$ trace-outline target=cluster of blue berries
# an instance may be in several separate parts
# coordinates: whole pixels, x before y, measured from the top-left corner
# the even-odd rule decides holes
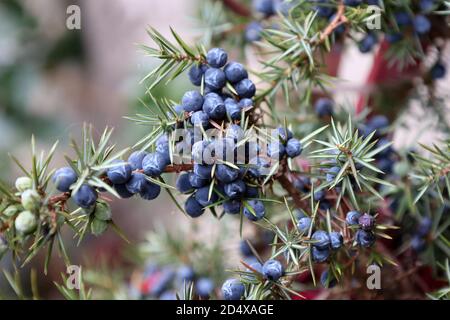
[[[315,102],[314,106],[314,110],[316,114],[319,118],[327,118],[332,116],[333,114],[334,104],[333,100],[332,100],[328,98],[320,98]]]
[[[159,266],[151,264],[147,266],[138,282],[134,284],[133,290],[137,298],[144,299],[176,300],[176,292],[183,291],[184,286],[193,283],[194,285],[195,292],[201,299],[208,299],[213,293],[215,289],[214,281],[211,278],[197,275],[192,267],[188,265],[182,265],[177,267],[168,265],[164,266]]]
[[[247,269],[248,272],[256,272],[259,277],[263,277],[263,279],[276,282],[285,274],[284,266],[277,260],[271,259],[266,261],[263,265],[255,259],[255,261],[250,263],[249,267],[253,270]],[[222,289],[222,295],[225,300],[240,300],[245,292],[245,285],[240,281],[236,279],[229,279],[223,284]],[[254,279],[254,276],[243,276],[244,280],[249,280]]]
[[[363,247],[368,248],[374,245],[376,237],[373,231],[375,227],[375,218],[371,215],[367,213],[362,214],[357,211],[349,211],[346,216],[346,222],[352,229],[356,229],[355,238],[355,243]]]
[[[297,229],[301,235],[307,236],[310,230],[313,232],[311,236],[311,254],[313,261],[318,263],[325,262],[329,257],[332,251],[338,250],[342,247],[343,243],[343,235],[339,232],[333,231],[329,233],[323,230],[314,230],[314,226],[312,226],[312,219],[303,213],[298,210],[297,217]]]
[[[267,158],[260,156],[250,159],[253,150],[258,147],[248,142],[243,142],[246,134],[238,123],[253,104],[252,98],[256,90],[255,86],[252,81],[248,79],[248,71],[238,62],[228,62],[228,55],[223,49],[214,48],[208,51],[205,64],[194,65],[189,72],[189,77],[194,86],[204,83],[205,93],[204,97],[199,91],[189,91],[184,94],[181,105],[176,107],[177,112],[190,119],[190,123],[195,128],[188,128],[183,121],[188,137],[176,145],[192,144],[193,170],[179,175],[176,182],[176,186],[179,192],[190,195],[185,204],[185,210],[188,215],[195,218],[203,214],[205,208],[222,204],[225,213],[232,214],[243,213],[250,221],[257,221],[263,218],[265,214],[265,208],[263,202],[258,199],[260,195],[259,185],[265,174],[262,169],[267,168],[270,164]],[[293,135],[291,131],[280,127],[278,131],[280,143],[268,146],[268,156],[278,160],[284,157],[297,157],[302,151],[302,144]],[[214,128],[212,121],[219,123],[224,127],[221,137],[195,140],[197,128]],[[235,92],[225,91],[227,83],[233,87]],[[238,148],[243,143],[243,149]],[[210,155],[210,159],[204,158]]]
[[[296,1],[284,0],[252,0],[252,6],[253,10],[256,16],[262,17],[262,20],[267,19],[279,12],[284,15],[288,14],[290,9],[296,4]],[[251,21],[246,27],[245,34],[245,38],[247,42],[252,42],[261,40],[261,33],[264,28],[263,25],[263,21]]]

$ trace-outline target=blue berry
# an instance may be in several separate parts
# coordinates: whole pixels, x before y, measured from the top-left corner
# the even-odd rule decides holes
[[[119,165],[112,167],[107,170],[107,176],[110,181],[114,184],[121,184],[125,183],[130,179],[132,170],[130,165],[127,163],[125,163],[121,160],[117,159],[112,162],[115,163],[119,164]]]
[[[139,193],[144,189],[144,185],[146,184],[148,180],[146,178],[144,174],[136,172],[137,173],[132,173],[130,180],[126,183],[126,187],[127,189],[130,193],[135,194]]]
[[[222,293],[224,300],[240,300],[243,295],[244,295],[245,291],[245,287],[241,282],[236,279],[228,279],[222,286]]]
[[[255,198],[259,197],[259,188],[252,186],[247,185],[246,188],[245,196],[248,198]]]
[[[251,257],[253,256],[253,252],[252,252],[251,248],[246,240],[241,240],[240,243],[240,252],[242,256],[247,257]]]
[[[302,210],[295,208],[292,212],[295,217],[299,220],[302,218],[307,217],[303,210]]]
[[[177,178],[176,183],[176,187],[178,191],[184,194],[186,194],[192,192],[193,190],[194,189],[189,180],[189,177],[190,173],[183,173]]]
[[[297,227],[300,232],[304,234],[308,233],[309,230],[312,222],[311,218],[307,217],[303,217],[298,220]]]
[[[184,109],[182,105],[175,105],[173,108],[176,114],[179,115],[184,113]]]
[[[374,33],[368,33],[359,43],[359,49],[361,53],[365,53],[370,52],[377,43],[377,39]]]
[[[289,12],[295,5],[294,1],[284,0],[274,0],[274,9],[275,11],[280,13],[285,16],[286,16],[290,13]]]
[[[143,169],[142,168],[142,162],[145,157],[148,153],[144,151],[136,151],[129,155],[129,157],[128,160],[127,160],[131,167],[132,171],[139,170]]]
[[[333,15],[334,10],[332,6],[330,6],[327,0],[316,0],[313,2],[319,3],[319,5],[314,6],[314,10],[316,10],[319,17],[326,18],[331,17],[329,16]],[[324,6],[320,4],[325,4]]]
[[[407,25],[411,24],[411,19],[410,15],[407,12],[401,11],[394,13],[394,17],[398,26],[401,27],[407,26]]]
[[[261,40],[261,32],[263,31],[263,27],[262,26],[259,22],[255,21],[253,21],[246,26],[245,33],[245,38],[247,42],[253,42]]]
[[[200,216],[204,213],[204,209],[200,204],[195,198],[192,194],[186,201],[185,204],[185,210],[188,215],[193,218],[196,218]]]
[[[346,223],[349,225],[358,225],[359,223],[359,219],[361,215],[358,211],[349,211],[346,216]]]
[[[246,188],[246,184],[241,180],[237,180],[235,181],[225,185],[224,189],[225,193],[228,197],[232,199],[239,198],[245,194]]]
[[[201,178],[210,180],[212,176],[212,167],[214,166],[210,165],[194,164],[193,172]]]
[[[386,174],[388,174],[392,173],[393,167],[395,163],[392,159],[387,158],[383,158],[377,161],[377,165],[378,169],[379,169]]]
[[[358,230],[355,235],[356,240],[357,244],[358,244],[363,247],[371,247],[375,242],[375,236],[371,231],[359,230]]]
[[[213,292],[214,288],[214,284],[212,280],[204,277],[199,279],[198,280],[195,285],[196,291],[198,295],[202,298],[207,298]]]
[[[302,145],[300,141],[294,138],[287,140],[286,148],[286,152],[288,156],[288,157],[293,158],[298,156],[302,153],[303,149]]]
[[[205,140],[195,142],[192,146],[192,156],[194,160],[195,163],[203,163],[206,158],[207,156],[206,151],[210,143],[209,142]],[[205,159],[204,158],[205,155]]]
[[[211,205],[218,201],[218,195],[213,191],[210,196],[210,189],[209,185],[204,187],[200,188],[196,191],[195,196],[195,198],[200,205],[204,207]]]
[[[330,274],[328,270],[326,270],[321,274],[320,281],[323,287],[328,288],[333,288],[337,283],[336,279]]]
[[[54,176],[53,174],[52,180],[54,183],[57,189],[58,190],[62,192],[67,192],[70,190],[70,186],[76,182],[77,180],[77,175],[75,171],[70,167],[64,167],[55,171]]]
[[[224,118],[226,114],[226,108],[223,100],[218,94],[214,93],[208,93],[205,97],[203,105],[203,110],[209,117],[213,119],[220,120]]]
[[[161,154],[157,152],[153,153],[150,153],[144,158],[142,163],[144,172],[147,175],[155,177],[161,175],[167,165],[167,159]]]
[[[342,168],[334,166],[336,167],[332,167],[329,169],[328,170],[326,174],[326,181],[328,182],[330,182],[334,181],[334,180],[339,172],[340,172],[341,169]]]
[[[209,68],[205,73],[205,86],[214,91],[220,90],[224,87],[226,83],[226,79],[225,74],[221,69],[213,68]]]
[[[420,0],[419,4],[420,10],[424,12],[428,12],[432,11],[436,3],[435,2],[437,1],[433,0]]]
[[[370,215],[366,213],[362,215],[361,215],[358,220],[358,223],[363,230],[369,230],[373,229],[374,225],[375,222],[373,217]]]
[[[165,291],[160,295],[159,300],[166,301],[172,301],[177,300],[176,293],[172,291]]]
[[[74,201],[78,206],[82,208],[87,208],[85,209],[92,207],[95,203],[98,197],[98,195],[94,188],[86,184],[83,184],[77,191],[73,196]]]
[[[253,100],[249,98],[244,98],[240,100],[238,104],[241,109],[245,109],[253,106]]]
[[[396,43],[402,40],[403,39],[403,35],[401,33],[395,32],[393,33],[387,33],[385,36],[387,42],[392,43],[390,44]]]
[[[309,189],[311,185],[311,181],[310,181],[309,177],[301,176],[296,178],[293,183],[294,186],[298,191],[306,193]]]
[[[274,9],[274,5],[273,0],[253,0],[252,4],[255,11],[265,15],[265,16],[269,16],[274,14],[275,13]]]
[[[223,203],[224,212],[228,214],[239,214],[241,210],[241,202],[240,200],[232,199],[230,200],[228,200]]]
[[[418,235],[415,235],[411,240],[411,246],[413,250],[419,253],[423,251],[426,247],[426,242],[424,238]]]
[[[352,7],[354,7],[358,6],[362,4],[362,0],[344,0],[344,5]]]
[[[179,267],[176,274],[177,280],[179,283],[190,282],[194,280],[195,274],[195,273],[192,267],[187,265],[182,265],[184,266]]]
[[[224,103],[225,105],[227,115],[229,116],[231,120],[237,120],[241,119],[241,115],[242,109],[239,105],[234,99],[229,98],[227,99],[226,99]]]
[[[151,200],[156,199],[159,195],[161,191],[161,187],[158,185],[146,179],[146,183],[143,184],[139,193],[139,194],[143,199],[147,200]]]
[[[293,138],[293,133],[288,129],[281,126],[280,125],[277,129],[277,133],[279,137],[283,142],[287,142],[289,140]]]
[[[189,173],[189,181],[192,186],[197,189],[205,186],[209,183],[210,179],[205,179],[201,177],[194,173]]]
[[[188,91],[183,95],[182,100],[182,105],[185,111],[188,112],[199,111],[202,109],[204,97],[197,91]]]
[[[333,109],[334,103],[331,99],[325,98],[321,98],[316,101],[316,102],[314,106],[314,109],[316,113],[319,117],[323,117],[330,116],[333,114]]]
[[[322,230],[317,230],[312,234],[311,239],[315,241],[311,244],[314,246],[320,249],[327,249],[330,244],[330,238],[328,234],[328,233]]]
[[[392,147],[392,145],[390,145],[377,154],[377,157],[389,157],[394,151]],[[385,138],[381,138],[378,142],[377,141],[376,148],[384,147],[383,146],[391,144],[391,143],[392,142]]]
[[[214,68],[220,68],[224,66],[227,62],[228,56],[224,49],[218,48],[213,48],[209,50],[207,54],[206,59],[209,65]]]
[[[311,256],[313,261],[319,263],[325,262],[328,259],[330,252],[329,248],[321,249],[318,248],[314,246],[311,249]]]
[[[227,128],[226,137],[234,140],[234,142],[237,142],[243,139],[245,134],[244,135],[244,131],[239,125],[233,124],[232,124]]]
[[[267,154],[267,155],[273,159],[280,160],[286,153],[286,151],[284,145],[278,142],[272,142],[268,145]]]
[[[369,121],[368,125],[373,129],[372,131],[376,130],[380,130],[385,129],[388,127],[389,127],[389,121],[386,116],[381,115],[377,115],[377,116],[372,117]]]
[[[126,184],[118,184],[114,185],[114,188],[120,197],[123,199],[129,198],[133,196],[134,194],[128,191],[127,187],[126,189]]]
[[[417,15],[414,19],[414,23],[413,21],[415,31],[420,35],[421,35],[425,34],[429,32],[431,28],[431,23],[427,17],[423,15]]]
[[[264,217],[265,213],[265,208],[263,202],[259,200],[249,200],[247,203],[249,207],[253,208],[253,213],[246,205],[244,208],[243,213],[247,218],[248,219],[252,221],[256,221],[260,220]]]
[[[256,88],[253,82],[249,79],[244,79],[234,84],[234,88],[239,96],[243,98],[251,98],[255,95],[256,91]]]
[[[319,207],[320,209],[325,211],[331,209],[332,205],[331,202],[325,199],[320,202]]]
[[[167,163],[165,164],[170,164],[171,162],[170,155],[169,138],[167,134],[164,134],[158,138],[155,144],[156,144],[156,152],[163,156],[164,160]]]
[[[237,62],[230,62],[225,66],[224,71],[226,78],[229,82],[233,84],[238,82],[246,78],[248,78],[248,73],[246,69],[245,69],[243,65]]]
[[[188,73],[188,76],[192,84],[196,86],[200,86],[202,81],[203,76],[206,69],[204,65],[193,65],[190,69]]]
[[[346,28],[345,24],[341,24],[335,28],[333,33],[337,36],[339,36],[343,34],[345,32]],[[329,19],[329,21],[330,23],[336,19],[336,14],[333,14]]]
[[[239,175],[239,170],[231,167],[224,164],[218,164],[216,167],[215,174],[216,178],[221,182],[225,183],[229,183],[237,179]]]
[[[343,244],[343,237],[341,233],[337,232],[331,232],[329,235],[331,244],[331,248],[335,250],[339,249]]]
[[[445,77],[446,73],[446,67],[442,62],[438,62],[432,67],[431,71],[431,75],[432,79],[436,80],[437,79],[441,79]]]
[[[272,281],[276,281],[281,277],[284,275],[284,268],[282,264],[277,260],[272,259],[265,262],[262,269],[264,277]]]
[[[200,126],[204,128],[205,130],[209,125],[209,118],[208,114],[203,111],[197,111],[192,114],[190,119],[191,123],[195,126]]]
[[[321,201],[325,199],[326,193],[324,190],[320,190],[315,192],[314,191],[313,198],[316,201]]]
[[[432,221],[430,217],[425,217],[423,218],[422,218],[418,226],[417,227],[417,234],[423,237],[427,236],[431,230],[433,222]]]

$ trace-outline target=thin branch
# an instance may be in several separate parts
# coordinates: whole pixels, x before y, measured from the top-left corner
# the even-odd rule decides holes
[[[251,15],[251,11],[244,5],[235,0],[222,0],[223,4],[229,9],[234,12],[234,13],[243,17],[250,17]]]

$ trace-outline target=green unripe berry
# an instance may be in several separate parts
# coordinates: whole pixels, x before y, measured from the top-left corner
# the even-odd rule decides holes
[[[35,214],[29,211],[22,211],[17,217],[15,221],[15,227],[18,232],[24,234],[28,234],[34,231],[37,225],[37,220]]]
[[[5,254],[8,249],[8,243],[4,237],[5,236],[0,235],[0,258]]]
[[[23,207],[27,210],[32,211],[37,210],[40,206],[40,200],[41,200],[40,196],[36,190],[30,189],[25,191],[24,191],[21,196],[21,202]]]
[[[104,233],[108,226],[108,222],[95,218],[94,219],[91,224],[91,233],[96,236],[99,236]]]
[[[25,177],[20,177],[16,179],[15,184],[16,189],[20,192],[24,192],[24,191],[32,188],[33,186],[33,182],[31,178],[24,176]]]
[[[410,171],[410,167],[408,163],[404,161],[400,162],[395,163],[393,170],[395,174],[399,176],[399,177],[403,177],[407,176],[409,171]]]
[[[21,211],[21,208],[17,205],[11,205],[4,209],[3,214],[7,217],[12,217],[17,214],[17,213]]]
[[[94,214],[95,214],[95,218],[101,220],[106,221],[111,220],[112,216],[111,208],[110,208],[109,204],[103,201],[98,201],[96,204]]]

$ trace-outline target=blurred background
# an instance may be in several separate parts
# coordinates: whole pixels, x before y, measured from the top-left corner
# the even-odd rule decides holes
[[[166,1],[156,0],[98,0],[94,1],[58,0],[0,0],[0,136],[0,179],[11,182],[19,173],[18,169],[9,159],[8,153],[13,154],[25,164],[29,164],[30,141],[31,135],[35,135],[39,149],[48,150],[56,140],[61,141],[53,165],[57,167],[65,163],[64,154],[72,154],[69,145],[70,137],[78,138],[83,122],[90,122],[100,135],[105,126],[114,127],[115,133],[112,139],[120,149],[134,144],[149,128],[139,127],[122,117],[134,114],[142,105],[138,100],[144,97],[145,86],[139,82],[152,67],[153,62],[138,48],[138,44],[150,44],[145,30],[151,25],[165,35],[169,35],[169,22],[185,39],[192,39],[191,27],[195,8],[191,1],[177,0]],[[139,241],[156,220],[167,218],[170,213],[175,211],[168,197],[164,195],[150,205],[146,202],[139,200],[128,202],[113,202],[114,217],[132,243]],[[115,234],[111,232],[98,240],[89,237],[79,248],[72,247],[70,255],[74,264],[107,260],[122,265],[121,252],[126,243]],[[78,5],[81,9],[81,30],[70,30],[66,27],[67,9],[71,5]],[[160,88],[156,95],[179,99],[188,81],[182,77],[168,88]],[[60,279],[59,274],[64,270],[62,262],[57,258],[52,260],[49,276],[39,280],[40,285],[54,287],[51,279]],[[38,274],[42,273],[42,257],[35,261]],[[6,281],[0,275],[0,287],[6,289]],[[10,262],[3,259],[1,268],[10,266]]]
[[[138,101],[144,97],[145,85],[139,82],[157,62],[150,59],[138,48],[138,44],[151,44],[146,32],[148,26],[154,27],[164,35],[170,37],[169,26],[173,27],[187,42],[198,36],[194,17],[198,6],[198,1],[192,0],[0,0],[0,179],[11,182],[20,172],[9,159],[8,153],[13,154],[25,164],[29,164],[30,138],[34,133],[40,149],[48,150],[57,139],[60,143],[54,162],[54,167],[64,164],[64,153],[70,154],[69,137],[78,137],[84,121],[92,124],[99,135],[105,126],[115,127],[115,132],[112,139],[120,149],[134,144],[149,128],[137,126],[122,117],[137,112],[143,105]],[[140,241],[146,232],[157,222],[169,221],[173,224],[188,224],[188,220],[177,211],[166,194],[150,204],[138,199],[134,201],[113,201],[114,220],[122,228],[132,244]],[[78,248],[73,244],[70,254],[74,264],[102,264],[107,263],[109,267],[120,267],[128,262],[123,253],[128,250],[125,242],[112,231],[98,239],[89,236]],[[361,55],[356,48],[349,48],[345,59],[340,66],[339,75],[346,79],[342,86],[346,89],[335,98],[342,103],[355,102],[358,84],[363,83],[372,61],[371,55]],[[425,143],[434,139],[434,134],[420,110],[412,106],[416,115],[406,122],[407,126],[397,134],[397,140],[406,143],[419,139]],[[59,278],[64,269],[62,259],[53,259],[48,276],[38,278],[45,298],[59,297],[51,281]],[[167,87],[160,86],[155,95],[178,100],[189,85],[185,74]],[[70,30],[66,27],[67,9],[71,5],[78,5],[81,9],[81,30]],[[38,257],[34,263],[38,274],[42,274],[42,257]],[[7,290],[6,282],[0,275],[0,290]],[[442,90],[449,89],[448,79],[441,84]],[[11,262],[4,259],[0,264],[4,267],[9,266]],[[212,219],[203,219],[205,223],[212,223]],[[411,128],[415,128],[415,134],[411,134]]]

